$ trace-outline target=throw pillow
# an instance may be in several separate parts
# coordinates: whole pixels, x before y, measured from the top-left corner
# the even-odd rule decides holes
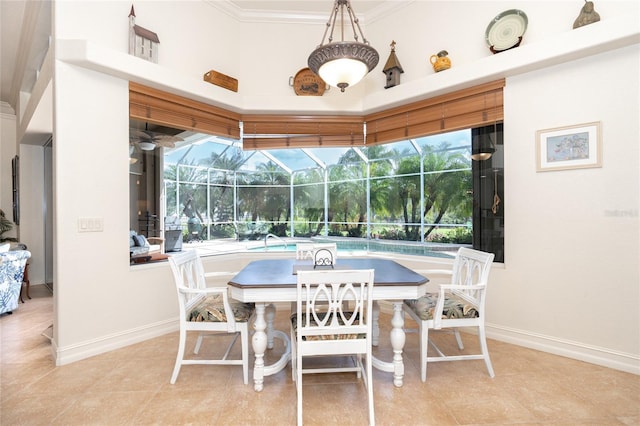
[[[146,238],[142,235],[134,235],[133,238],[135,242],[135,245],[141,247],[146,247],[148,244]]]
[[[4,252],[8,252],[10,247],[10,243],[5,243],[7,244],[0,244],[0,253]]]

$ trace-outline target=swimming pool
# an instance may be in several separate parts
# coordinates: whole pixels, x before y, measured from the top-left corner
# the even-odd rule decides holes
[[[458,248],[458,245],[406,243],[408,242],[384,240],[366,240],[344,239],[336,240],[327,238],[315,239],[311,242],[320,243],[324,243],[335,242],[339,253],[360,252],[377,252],[394,253],[410,255],[439,257],[446,258],[452,258]],[[247,249],[249,252],[296,252],[296,241],[286,244],[270,244],[265,247],[264,245]]]
[[[286,245],[282,244],[276,244],[264,246],[260,246],[251,248],[248,248],[248,251],[255,252],[279,251],[294,252],[296,251],[296,243]]]

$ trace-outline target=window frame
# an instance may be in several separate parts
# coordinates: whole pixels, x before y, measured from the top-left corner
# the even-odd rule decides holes
[[[361,117],[349,117],[344,119],[322,116],[258,115],[244,116],[253,127],[271,133],[270,141],[278,140],[276,144],[260,145],[256,132],[244,139],[251,142],[243,150],[276,148],[290,145],[292,138],[296,138],[296,147],[374,146],[467,128],[472,130],[503,120],[503,95],[504,79]],[[130,114],[131,118],[175,128],[240,139],[243,135],[242,115],[133,83],[130,86]],[[366,182],[367,203],[366,238],[372,239],[371,227],[370,188],[371,181],[370,166],[368,162]],[[290,210],[288,218],[291,234],[295,234],[293,177],[291,177]],[[475,185],[477,170],[483,170],[472,161],[472,175],[473,187],[472,192],[481,191]],[[476,240],[483,241],[474,226],[474,248],[493,250],[482,243],[476,244]],[[313,120],[320,122],[318,135],[308,135],[314,127]],[[421,211],[421,242],[424,242],[424,210]],[[328,208],[325,203],[325,229],[329,228]],[[474,211],[472,222],[475,226],[479,214]],[[234,188],[234,203],[238,203],[237,188]],[[237,204],[234,208],[234,220],[238,221]],[[499,251],[504,255],[504,237]],[[159,188],[166,189],[166,183],[158,182]],[[165,205],[160,207],[160,214],[165,215]],[[356,129],[362,121],[362,134]],[[504,232],[504,218],[502,218],[502,235]],[[286,132],[274,137],[275,132]],[[420,180],[425,179],[421,171]],[[163,191],[161,198],[167,196]]]

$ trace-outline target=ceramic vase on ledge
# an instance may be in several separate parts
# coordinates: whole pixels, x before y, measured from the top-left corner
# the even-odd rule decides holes
[[[451,62],[447,55],[449,54],[446,50],[442,50],[436,54],[438,55],[433,55],[429,58],[435,72],[439,72],[443,70],[449,69],[451,66]]]

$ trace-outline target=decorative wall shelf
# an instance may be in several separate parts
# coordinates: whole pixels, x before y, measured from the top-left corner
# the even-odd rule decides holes
[[[163,90],[240,113],[250,113],[257,110],[261,113],[312,112],[317,114],[341,112],[347,114],[367,114],[403,104],[412,101],[428,98],[502,78],[510,77],[640,43],[640,27],[636,16],[605,20],[563,33],[547,40],[522,46],[496,55],[490,54],[474,63],[453,68],[444,73],[430,74],[422,78],[406,82],[390,91],[377,91],[366,95],[360,100],[347,102],[339,97],[329,100],[324,97],[299,97],[283,96],[282,99],[231,92],[195,78],[187,78],[183,75],[158,65],[142,61],[125,53],[108,49],[85,40],[56,40],[57,59],[69,63]]]

